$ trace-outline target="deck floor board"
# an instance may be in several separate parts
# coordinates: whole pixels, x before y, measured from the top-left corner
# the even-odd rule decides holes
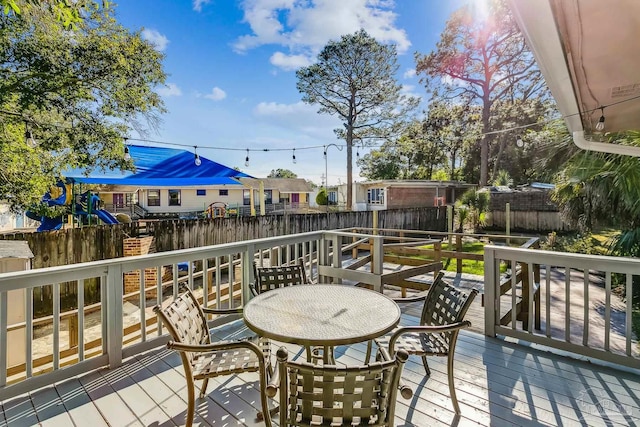
[[[446,358],[429,357],[431,376],[426,378],[420,358],[411,356],[403,370],[403,381],[415,391],[410,401],[399,397],[396,408],[396,426],[481,426],[504,425],[535,426],[573,425],[616,426],[640,424],[640,377],[635,373],[590,363],[546,352],[536,348],[485,336],[466,329],[460,334],[455,362],[455,383],[462,414],[455,417],[448,389]],[[3,402],[0,406],[0,425],[19,426],[35,425],[90,425],[94,427],[105,425],[156,425],[161,426],[184,425],[187,405],[186,384],[179,355],[164,348],[158,348],[124,361],[122,366],[112,370],[102,369]],[[260,410],[259,385],[256,372],[211,379],[206,398],[197,401],[195,425],[212,426],[260,426],[255,414]],[[364,364],[366,343],[336,348],[337,363],[346,365]],[[216,338],[247,336],[250,332],[240,321],[214,329]],[[409,325],[418,323],[415,309],[403,312],[401,324]],[[304,356],[302,348],[286,344],[291,357]],[[625,409],[627,414],[616,411],[616,405]],[[280,343],[271,343],[275,352]],[[598,408],[605,410],[605,416],[598,412]]]

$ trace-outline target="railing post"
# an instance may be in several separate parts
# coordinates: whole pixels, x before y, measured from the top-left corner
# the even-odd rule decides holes
[[[110,369],[118,367],[122,364],[123,330],[123,273],[121,264],[116,264],[108,266],[107,273],[106,307],[103,308],[106,314],[106,324],[102,327],[106,327],[107,337],[107,349]]]
[[[457,256],[456,259],[456,272],[458,273],[462,273],[462,265],[463,267],[462,258],[458,255],[461,255],[463,247],[462,242],[462,235],[457,234],[459,235],[456,235],[456,247],[455,252]]]
[[[354,260],[358,258],[358,246],[354,246],[352,250],[352,259],[354,259]],[[358,240],[357,236],[353,236],[352,238],[352,242],[354,243]],[[352,229],[353,234],[354,233],[358,233],[356,229]]]
[[[250,300],[252,296],[249,285],[255,280],[254,276],[253,263],[255,251],[255,245],[248,245],[246,249],[242,254],[242,264],[241,262],[242,270],[242,279],[241,283],[242,289],[242,304],[243,306]]]
[[[341,253],[342,253],[341,246],[342,237],[338,234],[334,234],[332,238],[333,253],[332,262],[332,266],[335,268],[342,268]],[[333,283],[342,284],[342,279],[338,277],[333,280]]]
[[[0,342],[3,346],[0,350],[0,387],[4,387],[6,384],[7,366],[8,362],[7,355],[8,343],[7,341],[8,335],[7,331],[8,327],[8,292],[0,292]]]
[[[373,240],[371,256],[371,271],[379,280],[379,282],[373,286],[375,291],[382,292],[382,284],[381,277],[383,273],[384,251],[383,246],[384,238],[381,236],[372,238]]]
[[[328,243],[327,238],[329,237],[325,233],[319,241],[318,254],[318,266],[324,266],[328,265],[327,258],[328,260]],[[319,273],[321,268],[318,268],[318,283],[328,283],[326,275],[321,276]]]
[[[494,249],[485,246],[484,251],[484,295],[485,317],[485,336],[496,337],[495,329],[496,319],[496,292],[497,284],[495,268],[496,264]]]

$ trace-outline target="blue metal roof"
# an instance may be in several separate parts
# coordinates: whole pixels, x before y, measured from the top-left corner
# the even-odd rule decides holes
[[[80,170],[73,170],[67,173],[66,177],[72,181],[90,184],[106,184],[140,186],[175,187],[213,185],[241,185],[235,178],[245,177],[252,178],[249,175],[200,156],[201,164],[197,167],[194,162],[194,153],[186,150],[133,145],[128,145],[130,154],[135,166],[135,172],[117,169],[113,170],[95,170],[87,176]]]

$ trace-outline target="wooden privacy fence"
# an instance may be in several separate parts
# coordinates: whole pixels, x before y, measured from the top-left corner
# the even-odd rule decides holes
[[[373,211],[312,214],[279,215],[185,220],[155,220],[105,226],[95,226],[38,233],[19,233],[0,235],[0,239],[26,240],[34,255],[32,268],[51,267],[124,257],[124,239],[145,235],[153,237],[153,252],[161,252],[237,242],[247,240],[323,230],[355,227],[373,227]],[[446,226],[446,208],[413,208],[408,209],[381,211],[376,213],[379,227],[445,230]],[[51,285],[34,289],[34,308],[36,315],[46,316],[51,314],[53,297]],[[87,279],[84,284],[85,301],[89,304],[99,303],[100,289],[97,279]],[[62,308],[72,308],[77,292],[76,285],[60,284]]]
[[[34,254],[33,269],[123,257],[123,239],[147,234],[154,237],[155,252],[159,252],[229,243],[240,241],[314,231],[373,226],[373,211],[368,211],[311,214],[271,215],[267,216],[185,220],[172,220],[142,221],[138,223],[96,226],[37,233],[19,233],[0,235],[0,239],[26,240]],[[436,208],[430,207],[377,211],[378,227],[385,228],[424,230],[446,230],[446,208]]]

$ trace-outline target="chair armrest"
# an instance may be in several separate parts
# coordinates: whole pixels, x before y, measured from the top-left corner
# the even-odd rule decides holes
[[[394,302],[399,303],[411,303],[420,301],[424,301],[428,293],[428,291],[427,291],[411,297],[401,297],[391,298]]]
[[[253,298],[259,295],[255,286],[255,284],[249,284],[249,288]]]
[[[243,309],[242,307],[232,308],[214,308],[202,307],[203,312],[206,314],[216,314],[220,315],[223,314],[238,314],[242,313]]]
[[[276,396],[278,391],[280,379],[280,362],[276,360],[276,364],[273,370],[273,373],[266,387],[266,393],[268,397],[272,398]]]
[[[392,335],[389,341],[389,351],[394,352],[395,343],[400,336],[407,333],[432,333],[430,334],[450,332],[471,326],[471,321],[462,321],[446,325],[438,326],[429,326],[425,325],[421,326],[406,326],[398,328]]]
[[[262,364],[265,358],[260,348],[254,343],[249,340],[239,340],[235,341],[220,341],[212,344],[196,345],[192,345],[175,342],[170,340],[167,344],[167,348],[177,351],[202,353],[206,352],[230,350],[240,348],[245,348],[254,352]]]
[[[401,381],[399,381],[398,386],[398,390],[403,398],[407,400],[411,399],[413,396],[413,391],[411,388]],[[376,359],[380,358],[383,361],[387,361],[391,360],[390,354],[386,348],[379,347],[378,351],[378,355]]]

